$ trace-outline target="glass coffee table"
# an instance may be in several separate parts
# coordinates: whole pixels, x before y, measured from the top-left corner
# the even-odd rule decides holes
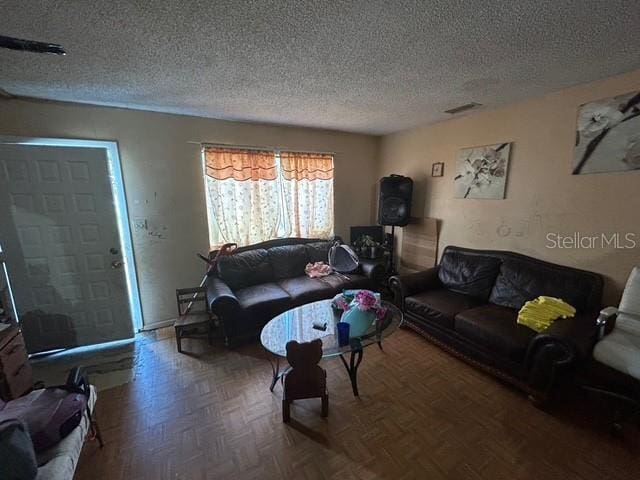
[[[340,312],[335,312],[331,305],[331,300],[324,300],[307,304],[287,311],[275,317],[265,325],[260,336],[261,342],[264,348],[275,356],[275,362],[270,359],[273,372],[273,376],[270,388],[271,392],[284,372],[280,370],[280,358],[286,358],[286,345],[288,341],[308,342],[318,338],[322,340],[323,348],[323,358],[339,356],[348,372],[354,395],[358,397],[357,370],[363,358],[363,349],[370,345],[377,344],[382,350],[382,341],[398,329],[403,320],[402,312],[391,303],[385,301],[381,302],[388,310],[387,316],[378,329],[374,324],[362,337],[351,338],[348,345],[340,346],[338,342],[336,323],[340,321]],[[326,323],[326,330],[320,330],[313,328],[314,322]],[[349,362],[344,358],[348,353],[350,357]]]

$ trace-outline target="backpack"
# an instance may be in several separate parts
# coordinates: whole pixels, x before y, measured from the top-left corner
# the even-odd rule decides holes
[[[70,377],[67,384],[35,390],[24,396],[5,403],[0,401],[0,421],[11,419],[18,419],[26,425],[36,453],[42,452],[56,445],[79,425],[86,411],[90,392],[89,386],[83,378],[77,374],[72,382]]]

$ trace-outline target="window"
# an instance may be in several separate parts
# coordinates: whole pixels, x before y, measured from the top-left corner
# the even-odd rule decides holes
[[[210,243],[213,249],[227,242],[234,242],[241,246],[276,238],[293,237],[330,238],[333,234],[333,156],[329,154],[247,149],[212,146],[203,146],[203,156]]]

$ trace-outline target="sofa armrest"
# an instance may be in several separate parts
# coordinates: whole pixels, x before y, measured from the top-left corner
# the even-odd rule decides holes
[[[410,274],[390,277],[389,285],[394,295],[394,303],[404,311],[404,299],[409,296],[421,292],[438,288],[442,286],[438,276],[439,267],[437,266],[426,270]]]
[[[603,338],[605,334],[607,329],[612,324],[618,313],[618,309],[615,307],[607,307],[601,310],[596,321],[597,331],[597,339],[599,340]]]
[[[530,385],[539,391],[544,392],[549,397],[562,374],[570,374],[576,366],[590,356],[596,339],[596,326],[595,319],[598,313],[592,312],[590,313],[578,313],[575,317],[557,320],[547,329],[533,337],[529,344],[525,364],[528,371]]]
[[[565,319],[558,319],[548,328],[534,337],[533,342],[537,339],[561,341],[565,342],[575,350],[578,360],[586,359],[590,356],[596,341],[597,326],[596,324],[597,312],[579,312],[574,317]]]
[[[219,317],[222,321],[225,337],[229,337],[233,336],[234,322],[240,318],[243,310],[237,298],[229,286],[222,280],[215,276],[209,276],[206,281],[207,299],[211,312]]]
[[[207,278],[207,301],[212,312],[221,317],[241,310],[240,303],[230,287],[222,280],[217,277],[211,276]]]
[[[376,282],[383,277],[386,270],[385,266],[381,262],[377,260],[367,259],[360,259],[360,265],[362,274]]]

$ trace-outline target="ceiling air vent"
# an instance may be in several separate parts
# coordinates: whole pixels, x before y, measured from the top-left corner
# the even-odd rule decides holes
[[[479,107],[481,104],[474,102],[473,102],[463,105],[447,110],[445,110],[445,113],[452,114],[452,115],[460,113],[469,110]]]

